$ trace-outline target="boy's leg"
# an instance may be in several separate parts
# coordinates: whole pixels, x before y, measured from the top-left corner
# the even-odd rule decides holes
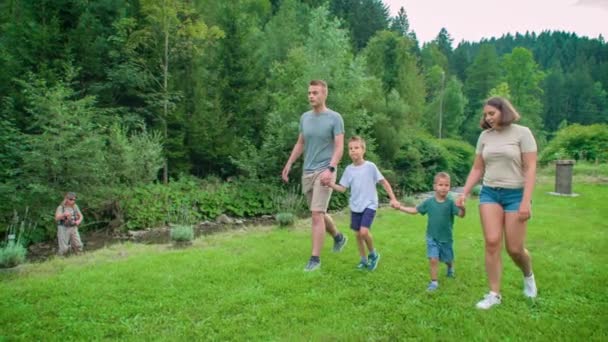
[[[371,233],[370,232],[368,227],[361,226],[359,232],[361,238],[364,242],[370,254],[374,253],[375,252]]]
[[[446,262],[447,268],[447,277],[454,278],[455,276],[454,262],[453,261],[451,262]]]
[[[356,234],[359,254],[363,260],[363,258],[367,259],[367,255],[365,249],[365,242],[361,234],[361,232],[360,230],[355,232]]]
[[[439,260],[442,262],[446,263],[447,267],[447,274],[446,272],[447,277],[455,277],[454,268],[454,259],[453,242],[439,242],[440,247],[440,251]]]
[[[370,230],[372,224],[375,217],[376,211],[372,209],[366,208],[363,213],[361,221],[360,233],[368,249],[369,254],[368,256],[369,262],[368,269],[372,271],[376,269],[380,258],[380,256],[377,252],[374,247],[373,240]]]
[[[427,236],[426,240],[427,244],[427,256],[429,259],[430,273],[431,281],[428,286],[427,291],[435,291],[438,287],[438,281],[437,272],[439,260],[439,255],[440,251],[438,243],[431,237]]]
[[[361,235],[359,230],[358,230],[356,231],[355,231],[357,239],[357,243],[360,257],[360,261],[358,265],[357,264],[357,268],[363,270],[363,269],[367,269],[368,265],[368,260],[367,255],[365,249],[365,243]]]
[[[429,258],[430,267],[430,271],[431,281],[437,281],[438,279],[438,268],[439,262],[438,258]]]

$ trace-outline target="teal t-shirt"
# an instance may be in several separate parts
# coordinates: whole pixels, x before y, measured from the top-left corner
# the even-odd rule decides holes
[[[303,153],[304,157],[304,172],[312,172],[323,169],[328,167],[334,151],[334,147],[335,135],[344,134],[344,125],[343,120],[340,114],[329,109],[320,113],[315,113],[311,111],[303,113],[300,119],[299,131],[303,135],[304,141],[304,149]]]
[[[438,202],[434,196],[415,207],[419,213],[423,215],[428,214],[427,229],[427,236],[432,238],[440,242],[453,242],[453,228],[454,216],[459,214],[459,209],[455,204],[454,200],[448,197],[442,202]]]

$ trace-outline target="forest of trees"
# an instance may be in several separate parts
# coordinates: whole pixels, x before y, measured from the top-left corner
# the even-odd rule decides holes
[[[82,193],[84,203],[96,218],[111,220],[107,204],[147,186],[194,179],[280,185],[280,172],[296,140],[299,115],[308,109],[306,94],[309,79],[325,79],[329,85],[328,106],[344,115],[347,137],[358,133],[368,140],[368,155],[404,193],[428,188],[429,174],[446,168],[460,183],[466,174],[478,132],[482,101],[492,95],[508,96],[522,114],[522,123],[532,128],[542,150],[560,128],[573,124],[608,123],[608,46],[602,37],[592,39],[565,32],[524,33],[456,44],[444,28],[433,41],[421,44],[409,24],[406,7],[393,18],[381,0],[45,0],[35,1],[5,0],[0,6],[0,141],[0,214],[4,223],[27,207],[38,216],[33,220],[53,226],[48,214],[68,189]]]

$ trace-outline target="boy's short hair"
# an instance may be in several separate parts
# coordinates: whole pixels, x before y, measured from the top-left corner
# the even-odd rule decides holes
[[[359,142],[364,150],[366,149],[366,143],[364,139],[362,137],[355,135],[356,136],[352,136],[349,140],[349,144],[351,142]]]
[[[440,179],[447,179],[449,183],[451,180],[451,178],[449,174],[445,172],[438,172],[434,177],[434,183],[438,183],[436,182]]]

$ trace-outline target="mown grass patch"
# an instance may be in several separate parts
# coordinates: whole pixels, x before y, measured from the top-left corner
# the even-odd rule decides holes
[[[607,214],[608,184],[575,184],[579,197],[572,198],[551,196],[552,184],[540,184],[535,191],[532,220],[529,226],[528,242],[539,287],[539,297],[534,303],[523,298],[521,274],[504,253],[503,304],[489,311],[479,311],[473,307],[487,290],[484,270],[483,243],[475,199],[468,202],[468,217],[457,220],[455,229],[456,279],[446,279],[441,268],[440,289],[435,293],[427,293],[428,272],[424,239],[425,217],[407,215],[387,208],[380,210],[372,230],[382,260],[375,273],[356,271],[358,256],[346,213],[335,214],[335,220],[351,240],[342,253],[332,254],[330,238],[323,249],[321,270],[313,273],[302,272],[310,250],[309,220],[301,220],[290,230],[273,227],[251,228],[196,239],[191,248],[176,250],[167,245],[116,245],[99,251],[65,259],[57,258],[44,263],[21,265],[18,270],[0,274],[0,339],[45,340],[67,339],[82,340],[100,339],[175,340],[399,340],[410,339],[433,340],[607,340],[608,294],[604,288],[607,281],[608,219]]]

